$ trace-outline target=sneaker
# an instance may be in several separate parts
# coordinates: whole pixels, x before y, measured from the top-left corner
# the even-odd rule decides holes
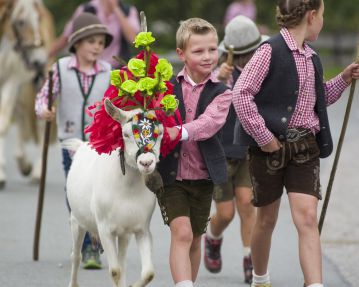
[[[251,284],[252,282],[252,273],[253,267],[252,262],[250,254],[249,256],[245,256],[243,259],[243,265],[244,275],[244,279],[245,283]]]
[[[211,239],[206,236],[208,235],[205,235],[205,246],[204,263],[207,270],[212,273],[217,273],[221,271],[222,265],[221,255],[220,251],[222,243],[222,238],[220,239]]]
[[[260,284],[262,283],[257,284],[253,283],[252,282],[251,287],[271,287],[273,286],[269,283],[264,283]]]
[[[102,266],[98,249],[93,249],[91,245],[89,245],[85,247],[85,248],[82,252],[82,256],[83,268],[86,269],[100,269],[103,267]]]

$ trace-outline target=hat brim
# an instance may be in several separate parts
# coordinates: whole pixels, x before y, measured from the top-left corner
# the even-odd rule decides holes
[[[99,28],[94,28],[79,34],[74,37],[69,41],[68,48],[69,52],[74,53],[75,53],[75,49],[74,45],[79,41],[87,37],[91,37],[90,36],[102,34],[105,35],[105,46],[103,47],[107,48],[111,43],[113,39],[113,36],[106,30],[108,29],[97,27]]]
[[[235,55],[239,55],[248,53],[255,50],[264,42],[270,38],[268,35],[261,35],[261,41],[256,44],[250,47],[246,47],[245,49],[236,48],[233,50],[233,54]],[[218,47],[218,50],[223,53],[228,53],[228,50],[225,45],[223,40],[222,40]]]

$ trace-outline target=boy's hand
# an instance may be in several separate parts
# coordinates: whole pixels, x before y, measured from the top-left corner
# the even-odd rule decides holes
[[[351,83],[353,79],[359,79],[359,64],[355,63],[352,63],[343,70],[342,75],[343,79],[349,84]]]
[[[55,118],[56,112],[56,111],[55,107],[52,107],[51,110],[45,109],[42,114],[41,117],[43,119],[48,120],[46,121],[51,121]]]
[[[112,11],[114,11],[117,7],[118,9],[119,4],[118,6],[119,1],[115,0],[107,0],[104,2],[108,2],[105,4],[107,4],[109,9]]]
[[[179,131],[179,129],[175,127],[170,127],[166,129],[168,130],[167,131],[170,137],[171,142],[172,141],[176,139],[178,135]]]
[[[226,63],[222,63],[219,69],[218,77],[217,75],[218,80],[222,81],[227,82],[230,77],[231,76],[234,69],[234,67],[229,65]]]
[[[261,146],[261,150],[265,152],[271,153],[276,151],[280,149],[282,146],[282,145],[275,136],[270,142],[263,146]]]

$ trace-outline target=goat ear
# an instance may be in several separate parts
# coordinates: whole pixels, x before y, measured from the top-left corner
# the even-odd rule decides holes
[[[110,99],[106,98],[105,101],[105,109],[108,114],[115,120],[121,123],[125,121],[127,121],[127,116],[126,112],[118,108],[114,105],[113,104]]]

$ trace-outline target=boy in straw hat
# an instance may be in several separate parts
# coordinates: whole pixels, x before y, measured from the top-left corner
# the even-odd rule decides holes
[[[69,50],[73,55],[61,58],[52,66],[53,74],[53,100],[59,99],[57,104],[58,108],[56,113],[54,106],[50,111],[47,107],[49,92],[49,80],[47,80],[36,98],[35,109],[37,116],[46,120],[52,120],[57,114],[58,134],[58,139],[61,141],[70,138],[79,138],[85,141],[84,127],[90,123],[90,119],[85,110],[93,103],[101,100],[104,93],[109,85],[111,66],[109,63],[98,59],[102,52],[112,42],[112,36],[96,16],[90,13],[82,13],[74,20],[72,32],[69,38]],[[97,269],[101,268],[101,263],[98,248],[93,246],[90,236],[86,234],[83,245],[82,251],[84,268],[89,269]],[[72,161],[68,150],[62,150],[64,172],[66,178]]]
[[[243,257],[244,281],[251,284],[252,276],[252,264],[250,254],[250,237],[255,221],[255,207],[251,204],[252,192],[252,187],[249,173],[247,155],[247,147],[233,144],[234,138],[234,129],[237,117],[235,113],[233,105],[231,105],[230,111],[225,125],[222,129],[222,142],[227,159],[228,177],[228,181],[224,184],[214,186],[213,198],[216,204],[216,212],[211,218],[205,237],[205,251],[204,258],[205,266],[210,272],[215,273],[220,272],[222,266],[222,262],[220,250],[223,238],[223,232],[232,220],[237,209],[240,218],[241,228],[240,230],[243,247]],[[250,59],[261,42],[269,37],[260,35],[257,27],[253,21],[244,16],[237,16],[231,20],[225,28],[225,33],[224,40],[219,44],[219,49],[222,53],[219,62],[220,66],[217,70],[218,74],[217,78],[221,80],[232,89],[243,68]],[[233,57],[233,62],[228,58]]]

